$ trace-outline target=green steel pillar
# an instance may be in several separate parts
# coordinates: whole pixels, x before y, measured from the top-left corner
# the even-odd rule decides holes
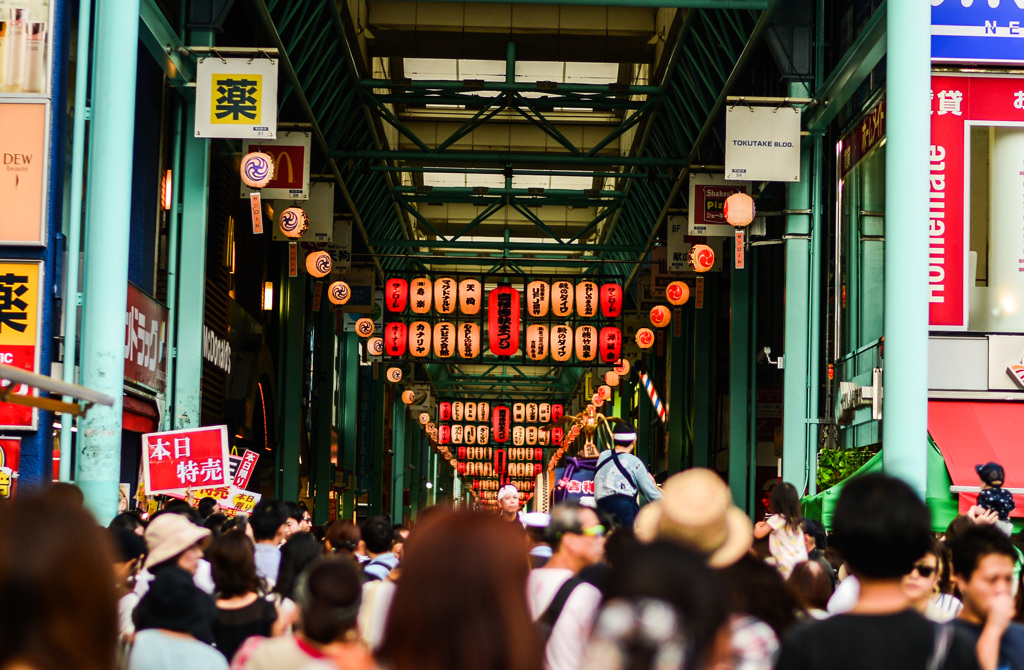
[[[396,401],[392,406],[392,453],[391,512],[392,523],[402,523],[404,515],[403,504],[403,494],[406,478],[406,439],[407,413],[405,403]]]
[[[201,425],[201,388],[203,353],[202,348],[205,294],[206,286],[205,282],[210,163],[210,140],[194,137],[195,101],[187,104],[184,111],[185,127],[183,141],[184,145],[180,183],[182,191],[182,208],[178,241],[178,267],[176,271],[176,304],[171,306],[175,310],[174,323],[173,399],[173,425],[175,429],[193,428]],[[196,31],[192,36],[192,44],[213,46],[213,34],[206,31]]]
[[[672,321],[668,327],[672,334],[669,338],[669,353],[668,380],[664,387],[668,423],[667,432],[668,436],[667,471],[671,474],[682,471],[689,439],[686,433],[685,413],[686,409],[685,397],[687,384],[686,373],[686,348],[682,310],[676,309]]]
[[[886,57],[887,95],[885,236],[884,331],[885,350],[882,437],[884,471],[906,481],[923,498],[926,490],[928,389],[927,378],[929,321],[928,256],[929,237],[930,51],[930,5],[922,2],[893,2],[887,8],[888,34],[900,38],[888,40]]]
[[[372,435],[369,442],[371,451],[370,460],[371,474],[370,478],[369,505],[368,509],[370,515],[380,515],[384,513],[383,504],[383,490],[385,486],[383,468],[383,460],[385,427],[385,387],[386,381],[382,373],[373,380],[371,387],[373,396],[372,401]]]
[[[311,448],[311,462],[310,476],[314,486],[314,523],[322,524],[327,521],[330,502],[331,471],[332,467],[331,457],[333,396],[336,373],[335,368],[336,335],[334,328],[334,311],[321,306],[316,331],[316,351],[317,361],[314,370],[314,379],[316,384],[315,427]]]
[[[280,441],[278,451],[278,469],[279,483],[276,493],[281,499],[296,501],[299,496],[299,461],[303,427],[302,406],[303,359],[305,340],[305,274],[289,278],[287,261],[281,266],[279,323],[278,381]]]
[[[810,360],[809,340],[811,327],[810,257],[812,154],[812,138],[804,137],[801,144],[801,181],[787,185],[787,201],[786,232],[789,237],[785,241],[785,291],[783,411],[783,448],[782,477],[784,481],[792,483],[802,495],[809,484],[808,422],[809,396],[817,391],[809,386],[809,366],[817,364],[816,357]],[[801,83],[790,83],[789,94],[794,97],[808,96],[808,87]]]
[[[751,271],[746,269],[738,270],[732,269],[731,275],[729,418],[729,460],[728,479],[734,502],[741,509],[749,511],[748,484],[748,468],[754,466],[749,461],[749,408],[750,386],[749,379],[752,363],[751,329],[753,325],[750,317]],[[732,263],[732,253],[727,255],[727,262]]]
[[[710,463],[711,391],[712,329],[712,321],[714,314],[713,281],[707,277],[704,281],[704,306],[698,309],[694,306],[693,373],[693,398],[692,421],[694,438],[692,463],[694,467],[709,467]]]
[[[411,446],[410,455],[410,476],[409,480],[410,496],[410,518],[415,520],[421,507],[421,493],[426,480],[423,460],[424,444],[426,439],[423,433],[418,433]]]
[[[81,420],[76,463],[76,482],[85,495],[86,505],[103,526],[117,513],[120,481],[125,322],[131,204],[130,184],[132,175],[139,19],[139,0],[97,0],[92,98],[92,115],[87,193],[90,210],[85,216],[91,223],[84,244],[85,260],[83,290],[82,351],[80,372],[82,385],[115,397],[114,407],[93,406]]]
[[[342,335],[342,354],[340,358],[340,382],[342,398],[341,411],[339,417],[339,458],[343,463],[342,467],[345,474],[345,490],[343,494],[341,518],[356,521],[355,490],[357,485],[356,466],[356,447],[358,396],[358,368],[359,364],[358,337],[353,331]]]

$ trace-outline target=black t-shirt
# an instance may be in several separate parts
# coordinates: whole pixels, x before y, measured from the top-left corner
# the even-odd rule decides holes
[[[895,614],[876,616],[844,614],[798,627],[783,642],[781,654],[776,670],[894,670],[924,670],[935,646],[935,637],[938,626],[917,613],[909,610]],[[950,646],[942,670],[978,670],[978,664],[973,643],[964,632],[954,628]]]
[[[1024,626],[1017,623],[1011,623],[1010,627],[1001,636],[999,656],[997,666],[997,670],[1024,670]],[[955,620],[954,624],[958,630],[963,631],[973,643],[977,642],[982,630],[982,626],[974,624],[961,620]]]

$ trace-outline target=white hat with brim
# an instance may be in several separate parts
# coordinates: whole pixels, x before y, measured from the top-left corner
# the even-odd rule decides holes
[[[732,504],[730,491],[718,475],[706,469],[692,469],[674,475],[664,484],[664,494],[662,499],[643,508],[636,521],[635,527],[638,538],[644,541],[663,539],[684,544],[704,555],[710,567],[725,567],[734,563],[750,550],[753,541],[752,524],[744,512]]]
[[[159,516],[148,525],[145,532],[145,538],[149,551],[145,564],[145,568],[149,569],[166,561],[180,554],[202,540],[210,536],[211,531],[195,525],[184,516],[173,513],[167,513]]]

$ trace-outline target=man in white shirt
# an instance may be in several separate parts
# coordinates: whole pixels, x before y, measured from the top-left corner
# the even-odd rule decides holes
[[[579,670],[594,618],[601,601],[601,593],[594,586],[576,580],[576,575],[584,568],[599,562],[603,557],[605,529],[592,509],[569,504],[556,507],[552,510],[548,536],[554,553],[546,565],[531,572],[527,584],[527,595],[532,617],[548,635],[545,650],[545,670]]]
[[[255,508],[249,520],[249,524],[252,528],[255,541],[255,559],[257,574],[266,582],[268,589],[272,589],[276,582],[281,558],[280,547],[286,532],[287,513],[282,501],[270,499],[264,499]]]

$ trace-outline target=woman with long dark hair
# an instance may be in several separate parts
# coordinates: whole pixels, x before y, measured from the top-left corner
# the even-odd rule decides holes
[[[531,619],[526,600],[526,582],[529,564],[521,533],[491,514],[458,511],[450,513],[436,513],[414,529],[405,545],[401,579],[398,583],[379,654],[382,667],[397,670],[538,670],[542,667],[543,650],[539,634]]]

